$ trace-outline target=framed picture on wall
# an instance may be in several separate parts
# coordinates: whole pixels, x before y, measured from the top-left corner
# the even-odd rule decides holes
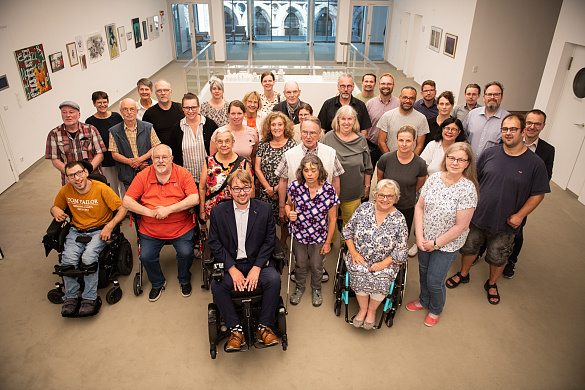
[[[31,46],[14,52],[19,73],[27,100],[30,100],[38,96],[51,90],[52,88],[42,44]]]
[[[125,28],[123,25],[122,27],[118,27],[117,30],[118,34],[120,51],[123,52],[127,50],[127,46],[126,37]]]
[[[80,56],[81,66],[82,71],[85,71],[87,68],[87,59],[85,54],[84,54]]]
[[[110,24],[105,26],[106,39],[108,46],[110,58],[112,60],[119,57],[120,53],[118,40],[117,35],[117,30],[115,24]]]
[[[76,35],[75,40],[77,47],[77,52],[80,53],[84,52],[84,49],[83,40],[82,36],[77,36]]]
[[[136,48],[138,48],[142,46],[142,39],[141,35],[139,18],[135,18],[133,19],[132,20],[132,28],[134,37],[135,47]]]
[[[127,35],[127,39],[128,41],[132,40],[132,32],[128,32]]]
[[[154,19],[153,17],[149,17],[148,20],[148,26],[149,40],[153,40],[156,38],[155,34]]]
[[[458,37],[457,36],[452,34],[446,33],[445,35],[444,54],[454,59],[456,50]]]
[[[143,22],[142,20],[143,32],[144,36],[144,40],[148,40],[148,33],[147,22],[145,19]]]
[[[76,42],[71,42],[66,45],[71,68],[72,67],[75,66],[79,64],[79,60],[77,52],[77,47]]]
[[[442,29],[437,27],[432,26],[431,28],[431,32],[429,45],[429,49],[430,49],[438,53],[440,52],[442,33]]]
[[[63,69],[64,69],[64,63],[62,53],[61,51],[50,55],[49,54],[49,58],[51,66],[52,73],[54,73]]]

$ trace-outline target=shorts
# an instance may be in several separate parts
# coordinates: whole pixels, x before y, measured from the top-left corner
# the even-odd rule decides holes
[[[462,256],[471,255],[478,255],[481,247],[485,240],[486,244],[486,255],[485,259],[487,263],[499,267],[504,267],[507,263],[509,257],[513,251],[515,234],[501,232],[497,233],[493,233],[488,230],[478,228],[472,223],[470,223],[470,230],[465,243],[459,252]]]

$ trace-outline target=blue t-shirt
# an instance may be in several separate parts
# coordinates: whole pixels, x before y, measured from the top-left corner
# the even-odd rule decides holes
[[[511,156],[505,153],[502,144],[485,150],[477,160],[477,173],[479,184],[479,202],[472,219],[472,224],[481,229],[486,229],[493,233],[503,232],[517,234],[520,228],[514,229],[506,223],[508,218],[519,211],[524,205],[529,197],[550,192],[550,188],[546,168],[541,158],[528,149],[522,154],[518,156]]]

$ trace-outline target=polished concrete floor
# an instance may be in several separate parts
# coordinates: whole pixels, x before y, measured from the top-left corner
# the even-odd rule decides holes
[[[430,329],[423,325],[425,312],[409,312],[400,306],[393,327],[372,331],[354,328],[333,314],[333,281],[323,284],[324,306],[314,309],[307,295],[296,307],[290,307],[287,319],[289,347],[285,353],[280,347],[230,354],[219,351],[216,361],[209,358],[207,333],[207,307],[212,294],[199,288],[200,271],[198,260],[192,266],[194,293],[188,299],[180,295],[175,256],[169,246],[163,249],[161,262],[168,284],[159,301],[152,303],[146,298],[151,285],[145,280],[146,293],[137,298],[132,292],[132,276],[119,278],[124,294],[120,302],[114,305],[105,304],[95,318],[67,319],[60,317],[60,306],[48,302],[46,295],[58,278],[50,273],[58,259],[54,251],[45,259],[41,238],[51,220],[49,210],[60,186],[59,174],[48,161],[40,161],[26,172],[20,181],[0,195],[0,245],[5,257],[0,262],[0,288],[3,298],[0,303],[0,390],[38,389],[222,389],[226,388],[341,389],[379,388],[384,389],[581,389],[585,387],[585,290],[583,279],[585,272],[585,207],[573,196],[552,183],[552,191],[530,217],[525,230],[525,243],[514,279],[500,279],[498,286],[503,301],[497,306],[489,305],[483,286],[488,274],[488,265],[482,261],[471,269],[471,282],[448,291],[445,309],[438,324]],[[416,299],[419,292],[417,257],[409,259],[405,302]],[[135,255],[134,273],[137,269],[135,234],[125,219],[122,229],[132,243]],[[339,246],[334,244],[325,267],[333,274]],[[355,314],[357,303],[350,301],[350,315]],[[286,279],[283,275],[282,295],[286,298]],[[455,273],[459,266],[457,258],[450,273]],[[99,290],[102,299],[108,290]]]

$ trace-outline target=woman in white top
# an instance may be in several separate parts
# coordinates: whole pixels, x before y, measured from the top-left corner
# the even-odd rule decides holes
[[[275,83],[275,76],[271,71],[267,71],[261,74],[261,84],[265,93],[260,94],[260,99],[262,106],[262,111],[267,114],[272,112],[274,106],[279,103],[285,100],[284,96],[280,92],[275,92],[273,88]]]
[[[262,103],[260,99],[260,94],[255,91],[250,91],[243,97],[242,102],[246,108],[245,115],[243,120],[243,124],[247,126],[255,129],[260,140],[262,140],[261,130],[262,128],[262,123],[268,114],[260,110],[262,107]]]
[[[465,142],[466,139],[462,124],[460,120],[452,117],[443,120],[440,126],[441,130],[438,134],[435,140],[430,142],[425,148],[421,154],[421,157],[426,161],[428,173],[430,175],[441,170],[441,164],[446,150],[452,145],[457,142]]]
[[[423,187],[415,209],[416,242],[419,249],[418,255],[421,291],[418,300],[410,302],[406,307],[410,311],[428,309],[429,313],[423,323],[427,326],[434,326],[442,313],[446,297],[445,281],[448,271],[465,241],[469,232],[469,225],[478,201],[478,187],[474,156],[468,143],[460,142],[452,145],[447,149],[441,164],[441,170],[431,175]]]
[[[214,155],[218,149],[216,143],[216,136],[219,130],[225,127],[233,133],[235,142],[233,147],[233,151],[247,160],[250,165],[254,162],[259,138],[255,129],[249,127],[243,124],[245,108],[244,104],[240,100],[235,100],[230,103],[228,107],[229,123],[225,126],[221,127],[213,133],[210,146],[210,155]]]

